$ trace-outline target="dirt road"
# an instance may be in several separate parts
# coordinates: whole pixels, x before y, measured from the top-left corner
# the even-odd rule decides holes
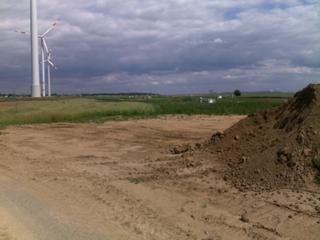
[[[285,190],[267,193],[241,192],[226,184],[220,174],[222,169],[212,156],[209,162],[204,153],[203,159],[181,158],[181,154],[174,147],[182,144],[202,142],[209,138],[215,130],[224,130],[242,118],[238,116],[213,117],[201,116],[179,116],[145,120],[135,120],[120,122],[109,122],[102,124],[62,124],[13,127],[3,130],[0,139],[0,240],[23,239],[66,239],[70,240],[91,239],[171,240],[252,239],[320,239],[320,191],[301,190],[297,191]]]

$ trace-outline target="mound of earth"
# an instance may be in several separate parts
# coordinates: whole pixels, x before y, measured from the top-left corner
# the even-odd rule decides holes
[[[264,110],[251,115],[239,122],[223,133],[218,132],[213,135],[210,142],[206,147],[210,151],[217,152],[222,162],[226,164],[227,168],[224,179],[231,182],[238,188],[244,190],[269,190],[277,188],[297,188],[315,181],[315,176],[319,174],[314,164],[315,159],[320,159],[320,85],[310,85],[294,95],[295,96],[282,106],[268,110]]]

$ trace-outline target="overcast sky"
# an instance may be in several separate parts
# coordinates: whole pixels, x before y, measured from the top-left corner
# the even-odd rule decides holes
[[[310,82],[320,82],[320,9],[319,0],[120,0],[38,0],[39,22],[40,33],[46,30],[55,20],[59,20],[57,27],[48,37],[49,46],[53,49],[55,64],[59,67],[53,74],[53,87],[55,92],[63,93],[97,92],[133,92],[144,91],[168,94],[179,93],[195,93],[212,91],[230,91],[238,88],[243,91],[272,90],[292,91],[303,87]],[[31,82],[30,71],[30,37],[15,33],[14,29],[29,30],[29,0],[1,0],[0,7],[0,92],[10,92],[29,93]]]

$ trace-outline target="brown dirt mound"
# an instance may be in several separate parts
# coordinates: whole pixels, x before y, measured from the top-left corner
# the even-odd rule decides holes
[[[261,111],[251,115],[238,123],[223,133],[215,133],[212,137],[210,142],[206,148],[218,153],[221,159],[227,166],[227,170],[224,177],[227,181],[231,181],[238,188],[244,190],[269,190],[277,188],[297,188],[305,185],[314,182],[317,171],[314,165],[314,159],[320,159],[320,85],[310,85],[299,92],[290,100],[280,107],[268,110]]]

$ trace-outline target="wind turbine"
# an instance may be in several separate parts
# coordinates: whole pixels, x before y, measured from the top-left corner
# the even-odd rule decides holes
[[[56,27],[57,23],[58,22],[54,22],[51,27],[46,30],[42,35],[38,35],[38,39],[40,39],[41,49],[41,65],[42,81],[42,85],[41,94],[44,98],[46,95],[46,79],[45,66],[45,62],[48,62],[48,64],[52,63],[50,59],[45,60],[45,56],[46,54],[49,58],[49,51],[47,43],[46,36]],[[20,33],[25,35],[29,33],[26,31],[15,30],[15,32]],[[38,66],[38,72],[39,70],[39,64]],[[39,85],[39,91],[40,89],[40,84]],[[38,57],[38,53],[37,56],[38,60],[39,59]],[[40,83],[40,79],[39,82]]]
[[[49,60],[49,49],[48,49],[46,37],[48,33],[50,33],[55,27],[57,23],[55,22],[54,24],[41,35],[39,35],[39,37],[41,45],[41,56],[42,74],[42,96],[45,97],[46,95],[46,91],[45,66],[45,52],[48,56],[48,60],[47,61],[50,65],[51,60]]]
[[[38,38],[38,33],[37,12],[37,0],[30,0],[30,22],[31,42],[31,52],[32,72],[32,97],[41,97],[40,85],[39,70],[39,58],[38,51],[39,53]]]
[[[48,95],[50,98],[51,94],[51,67],[55,69],[57,69],[57,68],[52,61],[52,50],[50,49],[48,53],[48,57],[47,60],[44,61],[47,62],[47,66],[48,82]]]

